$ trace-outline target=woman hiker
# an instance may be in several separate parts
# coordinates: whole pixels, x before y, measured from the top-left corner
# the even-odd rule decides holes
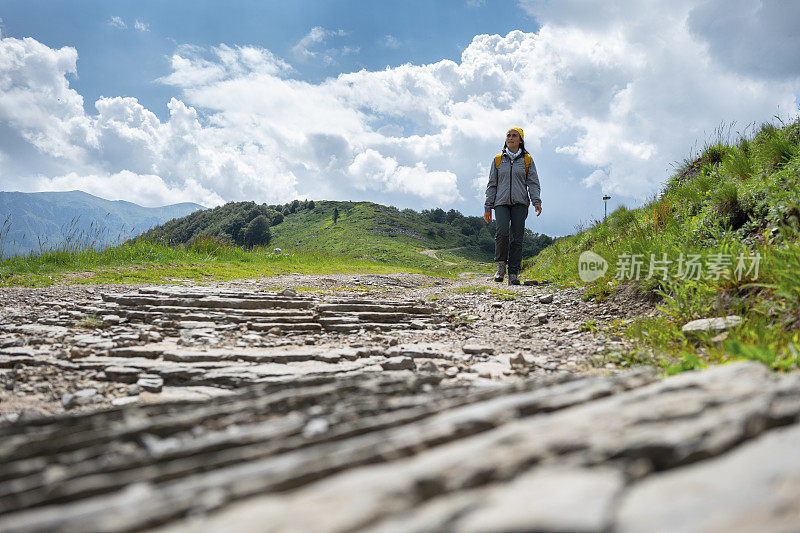
[[[487,186],[484,219],[487,224],[492,221],[492,209],[494,209],[497,222],[494,259],[498,267],[494,280],[501,283],[506,273],[506,264],[508,264],[508,285],[520,285],[518,275],[521,268],[524,225],[528,212],[529,204],[533,204],[538,217],[541,213],[540,185],[535,165],[524,146],[524,134],[522,128],[514,127],[508,130],[503,150],[492,162]]]

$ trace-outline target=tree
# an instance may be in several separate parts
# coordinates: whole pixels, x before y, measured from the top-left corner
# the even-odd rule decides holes
[[[307,206],[309,210],[313,210],[315,207],[315,202],[312,200],[310,200],[307,205]]]
[[[454,209],[450,209],[446,214],[445,219],[446,222],[450,224],[457,220],[459,220],[464,217],[463,216],[460,212]]]
[[[336,224],[338,220],[339,216],[339,213],[338,208],[335,207],[333,213],[333,224]]]
[[[242,230],[246,227],[247,221],[242,213],[239,213],[230,220],[223,227],[223,231],[231,235],[235,241],[239,240]]]
[[[274,211],[271,215],[271,226],[274,226],[280,224],[284,219],[284,214],[278,211]]]
[[[470,234],[479,232],[485,224],[484,220],[480,217],[462,217],[462,225],[470,227],[471,231]]]
[[[247,226],[244,232],[244,244],[250,247],[258,245],[264,245],[268,244],[271,238],[271,234],[268,219],[263,215],[259,215],[252,220]]]
[[[431,213],[431,217],[430,217],[433,222],[440,223],[445,222],[445,218],[446,214],[444,210],[440,208],[435,208]]]

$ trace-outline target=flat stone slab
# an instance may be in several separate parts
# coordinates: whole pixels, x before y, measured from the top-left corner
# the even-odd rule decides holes
[[[479,344],[466,344],[461,348],[465,354],[474,354],[476,355],[481,354],[485,354],[490,355],[494,353],[494,348],[491,346]]]
[[[616,519],[617,530],[625,532],[656,531],[688,532],[695,531],[800,531],[800,424],[777,429],[741,446],[725,456],[653,476],[633,485],[622,499]]]
[[[741,324],[742,318],[737,315],[729,315],[724,317],[703,318],[691,321],[682,326],[682,330],[685,335],[690,336],[699,332],[712,333],[718,333],[725,330],[734,328]]]
[[[470,531],[504,530],[613,531],[616,502],[627,478],[658,470],[677,469],[704,457],[722,456],[741,441],[769,428],[769,422],[796,420],[800,414],[800,374],[776,381],[763,366],[753,363],[741,363],[678,376],[598,399],[586,384],[566,383],[562,389],[587,394],[580,403],[545,414],[517,419],[404,459],[352,469],[288,494],[258,496],[230,507],[205,523],[210,527],[234,526],[237,530],[256,531],[246,525],[269,523],[273,531],[320,530],[345,531],[382,523],[393,525],[385,530],[420,531],[447,529]],[[498,412],[474,410],[473,424],[491,420],[512,409],[510,404]],[[507,488],[524,486],[548,505],[529,500],[523,508],[523,491]],[[634,505],[643,513],[660,514],[654,494],[650,506]],[[476,486],[499,484],[476,497],[469,496]],[[649,530],[646,521],[633,522],[632,530]],[[735,484],[745,498],[749,487],[746,482]],[[686,488],[685,498],[700,498],[696,492]],[[551,400],[565,397],[553,392],[542,396]],[[800,526],[800,517],[792,517],[788,523]],[[386,444],[394,439],[385,434],[380,441]],[[172,531],[191,531],[188,524]],[[563,464],[567,470],[553,470]],[[752,424],[760,418],[765,424]]]
[[[484,532],[491,531],[553,531],[592,532],[603,531],[612,521],[616,500],[625,485],[625,480],[618,470],[601,467],[589,469],[573,468],[566,466],[552,466],[525,472],[507,484],[495,484],[487,488],[461,492],[439,498],[414,510],[410,516],[386,520],[371,530],[377,533],[397,531],[415,532],[442,531]]]
[[[104,371],[108,379],[125,383],[134,383],[138,380],[141,370],[136,368],[125,366],[109,366],[104,368]]]
[[[158,375],[148,374],[144,374],[136,381],[136,385],[142,389],[148,392],[157,393],[161,392],[164,384],[164,381],[162,377]]]
[[[157,343],[155,344],[148,344],[136,346],[131,346],[114,348],[108,351],[108,355],[114,357],[133,357],[156,358],[161,356],[165,350],[174,348],[174,345],[170,344]]]
[[[171,386],[164,386],[159,394],[144,392],[139,395],[139,402],[144,403],[185,402],[205,402],[215,398],[226,397],[235,393],[229,389],[207,386],[183,386],[179,387]]]

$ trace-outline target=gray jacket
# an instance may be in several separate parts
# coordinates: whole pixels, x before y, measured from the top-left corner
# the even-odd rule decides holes
[[[541,205],[539,177],[532,157],[527,174],[523,154],[519,155],[512,161],[504,149],[498,169],[495,165],[494,157],[491,162],[489,180],[486,190],[486,198],[485,207],[487,211],[498,205],[532,204]]]

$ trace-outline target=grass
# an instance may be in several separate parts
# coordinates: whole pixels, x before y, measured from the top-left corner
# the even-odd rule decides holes
[[[800,120],[787,126],[764,125],[750,137],[729,144],[718,139],[667,181],[662,192],[637,210],[620,207],[592,227],[556,241],[537,256],[522,263],[525,278],[548,279],[562,286],[586,288],[586,298],[598,301],[614,297],[622,287],[631,285],[659,300],[657,317],[646,316],[607,327],[606,332],[625,336],[633,347],[600,360],[627,366],[637,364],[655,365],[669,374],[736,360],[757,360],[780,372],[800,368],[800,200]],[[681,326],[692,319],[731,314],[743,316],[743,323],[720,337],[709,335],[689,341],[681,332]],[[578,256],[587,249],[606,259],[609,268],[601,278],[588,284],[579,278]],[[689,257],[702,266],[698,276],[686,275]],[[651,258],[672,260],[650,272]],[[637,256],[642,263],[639,275],[634,277],[632,258]],[[744,268],[736,270],[739,257]]]
[[[497,299],[511,301],[516,299],[519,295],[519,293],[485,285],[468,285],[470,286],[457,287],[450,290],[454,293],[459,294],[488,295],[495,296]]]
[[[103,323],[101,320],[94,316],[86,316],[88,317],[81,318],[75,325],[80,328],[94,329],[102,327]]]
[[[406,272],[453,278],[461,269],[444,265],[434,260],[408,265],[402,263],[311,252],[303,253],[273,254],[272,249],[256,248],[250,250],[206,243],[184,249],[143,241],[136,241],[100,251],[48,251],[38,254],[0,259],[0,286],[22,286],[35,287],[48,286],[58,283],[82,284],[91,283],[167,283],[177,281],[222,281],[234,279],[271,276],[291,273],[316,274],[360,273],[383,274]]]

